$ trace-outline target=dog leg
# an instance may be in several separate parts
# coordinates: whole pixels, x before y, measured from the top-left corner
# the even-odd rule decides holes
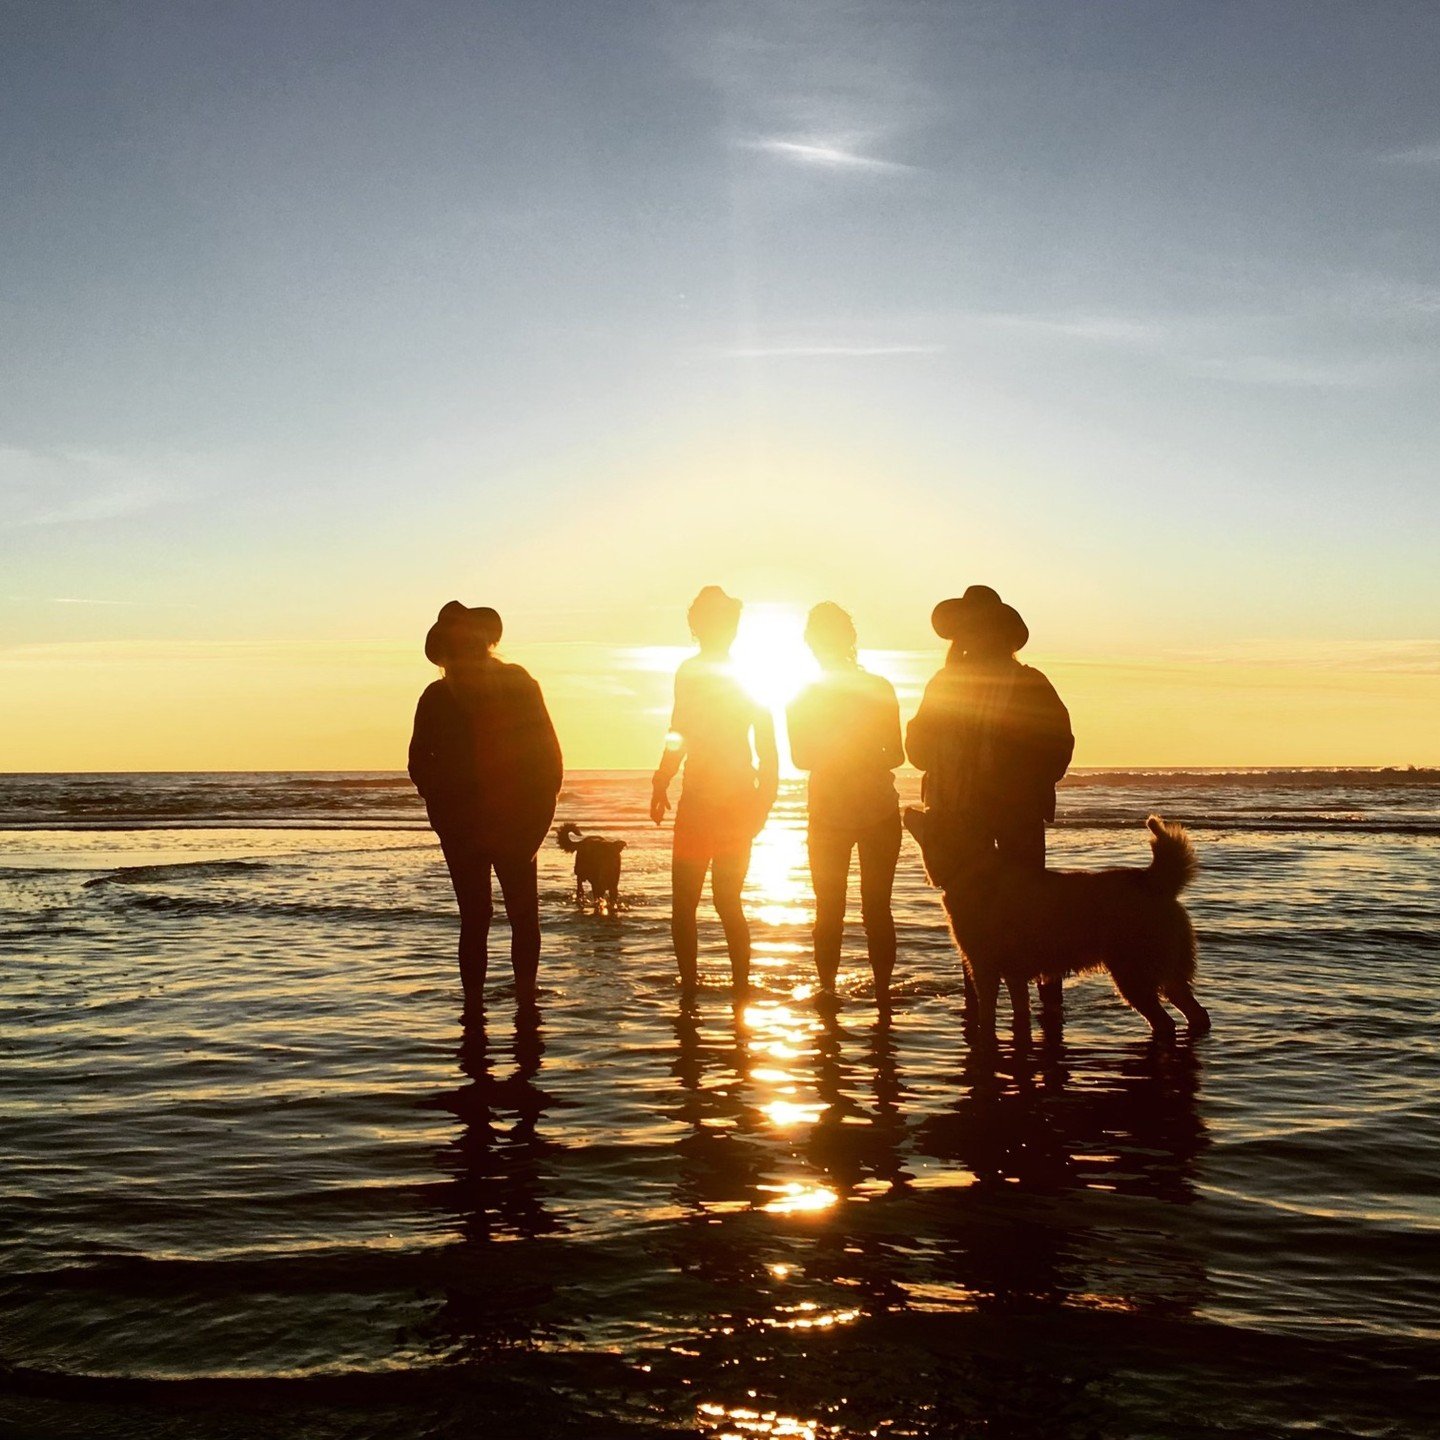
[[[576,903],[578,907],[583,907],[585,897],[584,892],[584,881],[577,878],[576,883]]]
[[[1156,990],[1122,986],[1116,981],[1122,995],[1150,1024],[1154,1038],[1161,1040],[1172,1040],[1176,1032],[1175,1023],[1163,1006]]]
[[[1011,1001],[1013,1021],[1013,1036],[1017,1047],[1028,1047],[1031,1037],[1031,1011],[1028,981],[1022,980],[1011,980],[1007,979],[1005,983]]]
[[[1189,1030],[1194,1036],[1203,1035],[1211,1029],[1211,1019],[1208,1012],[1195,996],[1189,984],[1183,983],[1169,988],[1166,996],[1185,1016]]]
[[[1042,1028],[1048,1030],[1052,1028],[1058,1029],[1063,1026],[1063,981],[1057,977],[1042,977],[1037,982],[1037,992],[1039,997]]]
[[[975,984],[968,965],[962,967],[962,973],[964,988],[963,1015],[964,1022],[967,1026],[975,1024],[978,1011],[977,993]]]
[[[966,970],[967,980],[972,982],[975,1000],[974,1026],[972,1033],[972,1045],[978,1050],[989,1052],[996,1048],[996,1010],[1000,981],[998,974],[988,973],[972,975],[968,964]]]

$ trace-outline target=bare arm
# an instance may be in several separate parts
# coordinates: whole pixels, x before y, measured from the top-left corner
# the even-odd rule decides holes
[[[900,729],[899,703],[892,685],[884,682],[885,695],[883,701],[878,701],[877,709],[880,719],[880,745],[882,758],[888,769],[894,769],[904,763],[906,757]]]
[[[666,737],[659,762],[652,778],[652,790],[649,811],[652,821],[657,825],[661,824],[669,808],[668,787],[680,768],[686,753],[685,737],[681,728],[683,722],[681,698],[682,682],[681,675],[677,671],[670,730]]]
[[[787,732],[792,763],[797,769],[809,771],[814,768],[815,754],[812,707],[803,693],[786,709]]]
[[[768,710],[759,709],[756,713],[753,725],[754,743],[758,766],[758,793],[761,806],[760,821],[762,825],[775,801],[778,791],[778,754],[772,717]]]

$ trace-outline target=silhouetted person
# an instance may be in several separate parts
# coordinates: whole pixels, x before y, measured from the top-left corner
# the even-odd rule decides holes
[[[808,854],[816,902],[814,954],[822,994],[833,997],[839,968],[851,853],[858,850],[862,917],[878,1006],[886,1010],[897,948],[890,896],[903,833],[892,770],[904,761],[897,699],[891,683],[858,665],[854,621],[840,606],[827,602],[810,610],[804,637],[822,669],[822,677],[804,689],[786,711],[792,759],[797,768],[808,771]]]
[[[467,1014],[483,1011],[489,927],[493,913],[491,871],[499,879],[510,929],[517,1006],[535,1004],[540,946],[536,855],[548,832],[563,774],[560,748],[538,684],[522,667],[500,661],[493,652],[503,632],[499,615],[489,607],[469,608],[453,600],[443,608],[425,640],[425,655],[445,672],[423,692],[417,707],[408,768],[442,846],[461,914],[459,962]]]
[[[1067,710],[1045,675],[1014,658],[1030,637],[1023,619],[988,586],[974,585],[959,598],[940,602],[931,616],[937,634],[951,642],[944,667],[931,680],[905,737],[909,761],[925,773],[924,854],[932,879],[941,884],[958,869],[996,850],[1003,861],[1039,871],[1045,865],[1045,823],[1055,816],[1055,786],[1068,767],[1074,744]],[[1059,1021],[1062,987],[1057,979],[1039,984],[1043,1020]]]
[[[700,650],[677,669],[670,732],[652,783],[650,818],[660,825],[669,807],[668,786],[684,763],[684,779],[675,817],[672,862],[672,935],[682,989],[692,995],[698,984],[698,943],[696,913],[707,870],[711,873],[712,897],[726,936],[736,1004],[749,993],[750,933],[740,900],[754,838],[763,827],[778,789],[778,760],[771,716],[742,688],[729,659],[743,606],[717,586],[707,586],[697,595],[686,617]]]

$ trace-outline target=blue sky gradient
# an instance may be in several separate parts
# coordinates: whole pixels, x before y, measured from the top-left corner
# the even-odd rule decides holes
[[[795,605],[830,596],[853,606],[868,644],[928,648],[930,603],[981,578],[1018,600],[1046,651],[1066,657],[1291,654],[1334,643],[1385,672],[1440,649],[1440,592],[1434,577],[1440,311],[1440,9],[1429,3],[979,4],[83,3],[0,6],[0,647],[74,644],[410,643],[451,594],[499,605],[519,643],[672,644],[689,594],[708,579]]]

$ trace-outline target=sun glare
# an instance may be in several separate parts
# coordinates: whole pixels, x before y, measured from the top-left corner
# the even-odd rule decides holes
[[[746,605],[732,653],[736,675],[753,698],[773,711],[782,709],[817,672],[816,664],[803,638],[805,619],[803,613],[788,606],[762,603]]]

